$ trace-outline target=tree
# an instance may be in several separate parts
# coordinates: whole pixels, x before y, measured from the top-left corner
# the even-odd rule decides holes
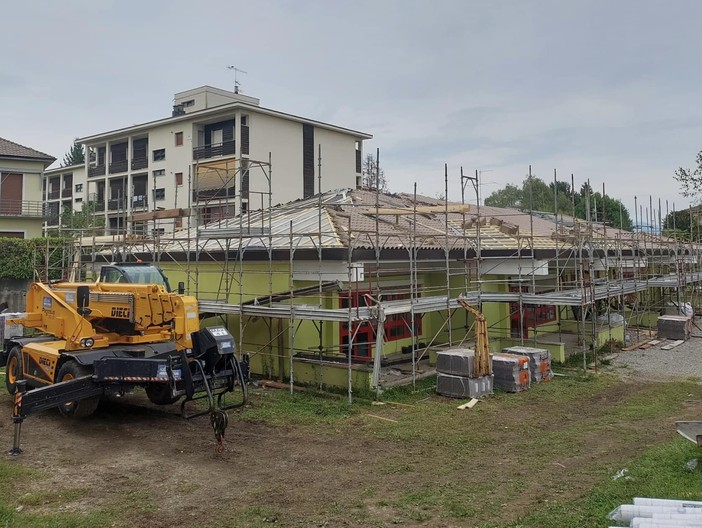
[[[84,202],[80,211],[75,211],[69,207],[65,207],[62,212],[60,218],[60,225],[62,229],[71,229],[78,233],[82,230],[92,228],[103,228],[105,224],[104,216],[95,214],[95,202]]]
[[[63,161],[63,166],[69,166],[81,164],[85,164],[85,157],[84,150],[82,144],[74,143],[69,150],[65,155]]]
[[[492,193],[484,200],[484,204],[489,206],[509,208],[520,208],[522,204],[522,189],[512,184],[508,184],[505,188]]]
[[[702,194],[702,150],[697,154],[695,162],[698,166],[694,169],[686,169],[681,167],[676,170],[673,178],[680,183],[682,195],[686,197],[700,198]]]
[[[362,184],[364,188],[375,190],[379,190],[382,192],[387,192],[387,181],[384,174],[384,170],[379,167],[374,154],[368,153],[362,163],[362,176],[363,180]]]
[[[605,220],[608,224],[630,230],[633,225],[628,211],[621,201],[608,196],[603,199],[600,193],[593,193],[591,188],[587,183],[583,184],[579,192],[573,192],[569,184],[565,182],[552,182],[548,185],[538,177],[525,178],[521,188],[511,184],[493,193],[484,200],[485,205],[500,207],[505,207],[554,213],[555,212],[569,215],[573,215],[573,200],[575,204],[575,216],[582,219],[586,218],[588,196],[590,200],[590,219],[600,221]],[[554,186],[557,191],[554,205]]]

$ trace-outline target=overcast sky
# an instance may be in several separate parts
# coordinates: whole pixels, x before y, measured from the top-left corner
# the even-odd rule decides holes
[[[375,138],[365,144],[367,153],[379,147],[390,190],[411,192],[416,181],[419,193],[434,196],[444,191],[444,163],[449,163],[449,199],[460,199],[459,170],[483,170],[483,197],[508,183],[521,183],[531,163],[535,175],[552,180],[554,168],[564,180],[574,173],[577,187],[588,178],[599,191],[605,181],[607,193],[622,199],[632,212],[634,193],[647,204],[649,195],[676,203],[678,210],[688,204],[672,177],[676,166],[690,166],[702,145],[702,71],[700,67],[702,2],[696,0],[390,1],[176,1],[93,0],[31,1],[0,0],[3,30],[0,34],[0,136],[62,158],[73,139],[170,115],[173,93],[206,84],[232,90],[234,78],[228,64],[249,72],[239,78],[244,93],[260,98],[263,106],[371,133]]]

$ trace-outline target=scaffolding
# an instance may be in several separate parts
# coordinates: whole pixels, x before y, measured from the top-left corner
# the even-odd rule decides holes
[[[193,165],[187,176],[188,208],[135,214],[129,220],[153,222],[152,236],[138,236],[128,232],[110,237],[82,236],[77,246],[81,261],[95,267],[120,255],[152,260],[182,273],[187,291],[198,297],[201,312],[220,317],[231,327],[236,325],[239,351],[261,358],[262,375],[288,380],[292,392],[298,370],[312,365],[319,389],[326,385],[325,368],[346,369],[348,401],[353,398],[355,373],[366,373],[377,396],[393,383],[391,374],[395,366],[409,364],[407,381],[413,383],[434,372],[426,366],[432,350],[461,345],[473,338],[472,318],[459,304],[462,299],[495,315],[488,323],[496,345],[511,340],[541,346],[563,343],[571,351],[582,351],[584,369],[588,367],[587,351],[597,354],[603,331],[611,348],[615,329],[625,324],[627,338],[638,340],[657,314],[672,307],[680,311],[688,304],[698,311],[701,277],[699,244],[664,236],[660,203],[655,230],[653,204],[635,207],[636,223],[645,218],[650,229],[629,232],[613,227],[602,210],[598,221],[597,204],[587,203],[586,218],[529,210],[500,209],[481,205],[479,171],[469,177],[460,169],[461,199],[456,203],[449,199],[449,170],[444,166],[444,198],[429,198],[411,194],[386,194],[376,188],[319,192],[313,197],[274,207],[272,203],[273,167],[271,154],[267,161],[240,159]],[[318,191],[323,190],[321,146],[318,152]],[[473,204],[465,194],[470,182],[476,194]],[[558,205],[557,188],[554,184],[554,212]],[[248,190],[253,180],[259,182],[256,192]]]

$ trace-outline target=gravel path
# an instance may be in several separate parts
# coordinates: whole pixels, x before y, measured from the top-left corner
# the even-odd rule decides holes
[[[695,328],[691,339],[670,350],[662,350],[661,347],[672,342],[668,340],[646,350],[637,349],[630,351],[622,351],[608,357],[611,361],[610,369],[623,377],[630,378],[644,378],[650,380],[663,380],[698,378],[702,383],[702,331]]]

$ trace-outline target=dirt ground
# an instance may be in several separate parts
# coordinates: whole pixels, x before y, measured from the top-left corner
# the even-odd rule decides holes
[[[182,526],[255,526],[275,523],[279,526],[386,526],[399,523],[405,526],[474,526],[477,521],[508,521],[566,491],[575,497],[588,491],[598,479],[641,450],[674,437],[674,419],[702,417],[701,392],[692,395],[675,416],[655,416],[642,421],[606,417],[613,404],[647,398],[651,384],[617,382],[586,396],[581,405],[563,405],[550,395],[525,395],[523,404],[508,406],[498,400],[484,403],[475,432],[466,424],[470,415],[456,415],[452,402],[433,395],[424,408],[380,407],[354,414],[332,427],[277,425],[247,418],[247,409],[232,414],[223,456],[214,457],[214,441],[207,417],[185,422],[174,407],[161,408],[151,405],[141,393],[102,403],[95,416],[83,421],[66,420],[54,411],[39,413],[25,421],[22,443],[25,453],[10,462],[39,470],[45,477],[34,479],[26,493],[68,490],[63,501],[31,504],[24,510],[37,513],[72,512],[86,514],[109,506],[118,497],[132,497],[132,509],[116,526],[159,527]],[[465,434],[436,438],[420,428],[414,436],[393,438],[393,424],[367,415],[416,424],[429,415],[432,398],[457,422],[446,427],[465,427]],[[12,434],[10,399],[5,395],[0,398],[0,446],[11,446]],[[461,483],[461,495],[473,485],[494,499],[495,503],[453,497],[453,483]],[[435,513],[437,504],[451,511],[465,503],[467,510],[444,517]],[[408,490],[416,490],[417,496],[407,503],[412,513],[402,511]],[[433,501],[428,514],[423,514],[421,505],[428,497]],[[526,467],[522,464],[524,455],[538,461]],[[585,424],[585,429],[570,432],[574,424]],[[440,427],[441,421],[430,422],[428,428]]]

